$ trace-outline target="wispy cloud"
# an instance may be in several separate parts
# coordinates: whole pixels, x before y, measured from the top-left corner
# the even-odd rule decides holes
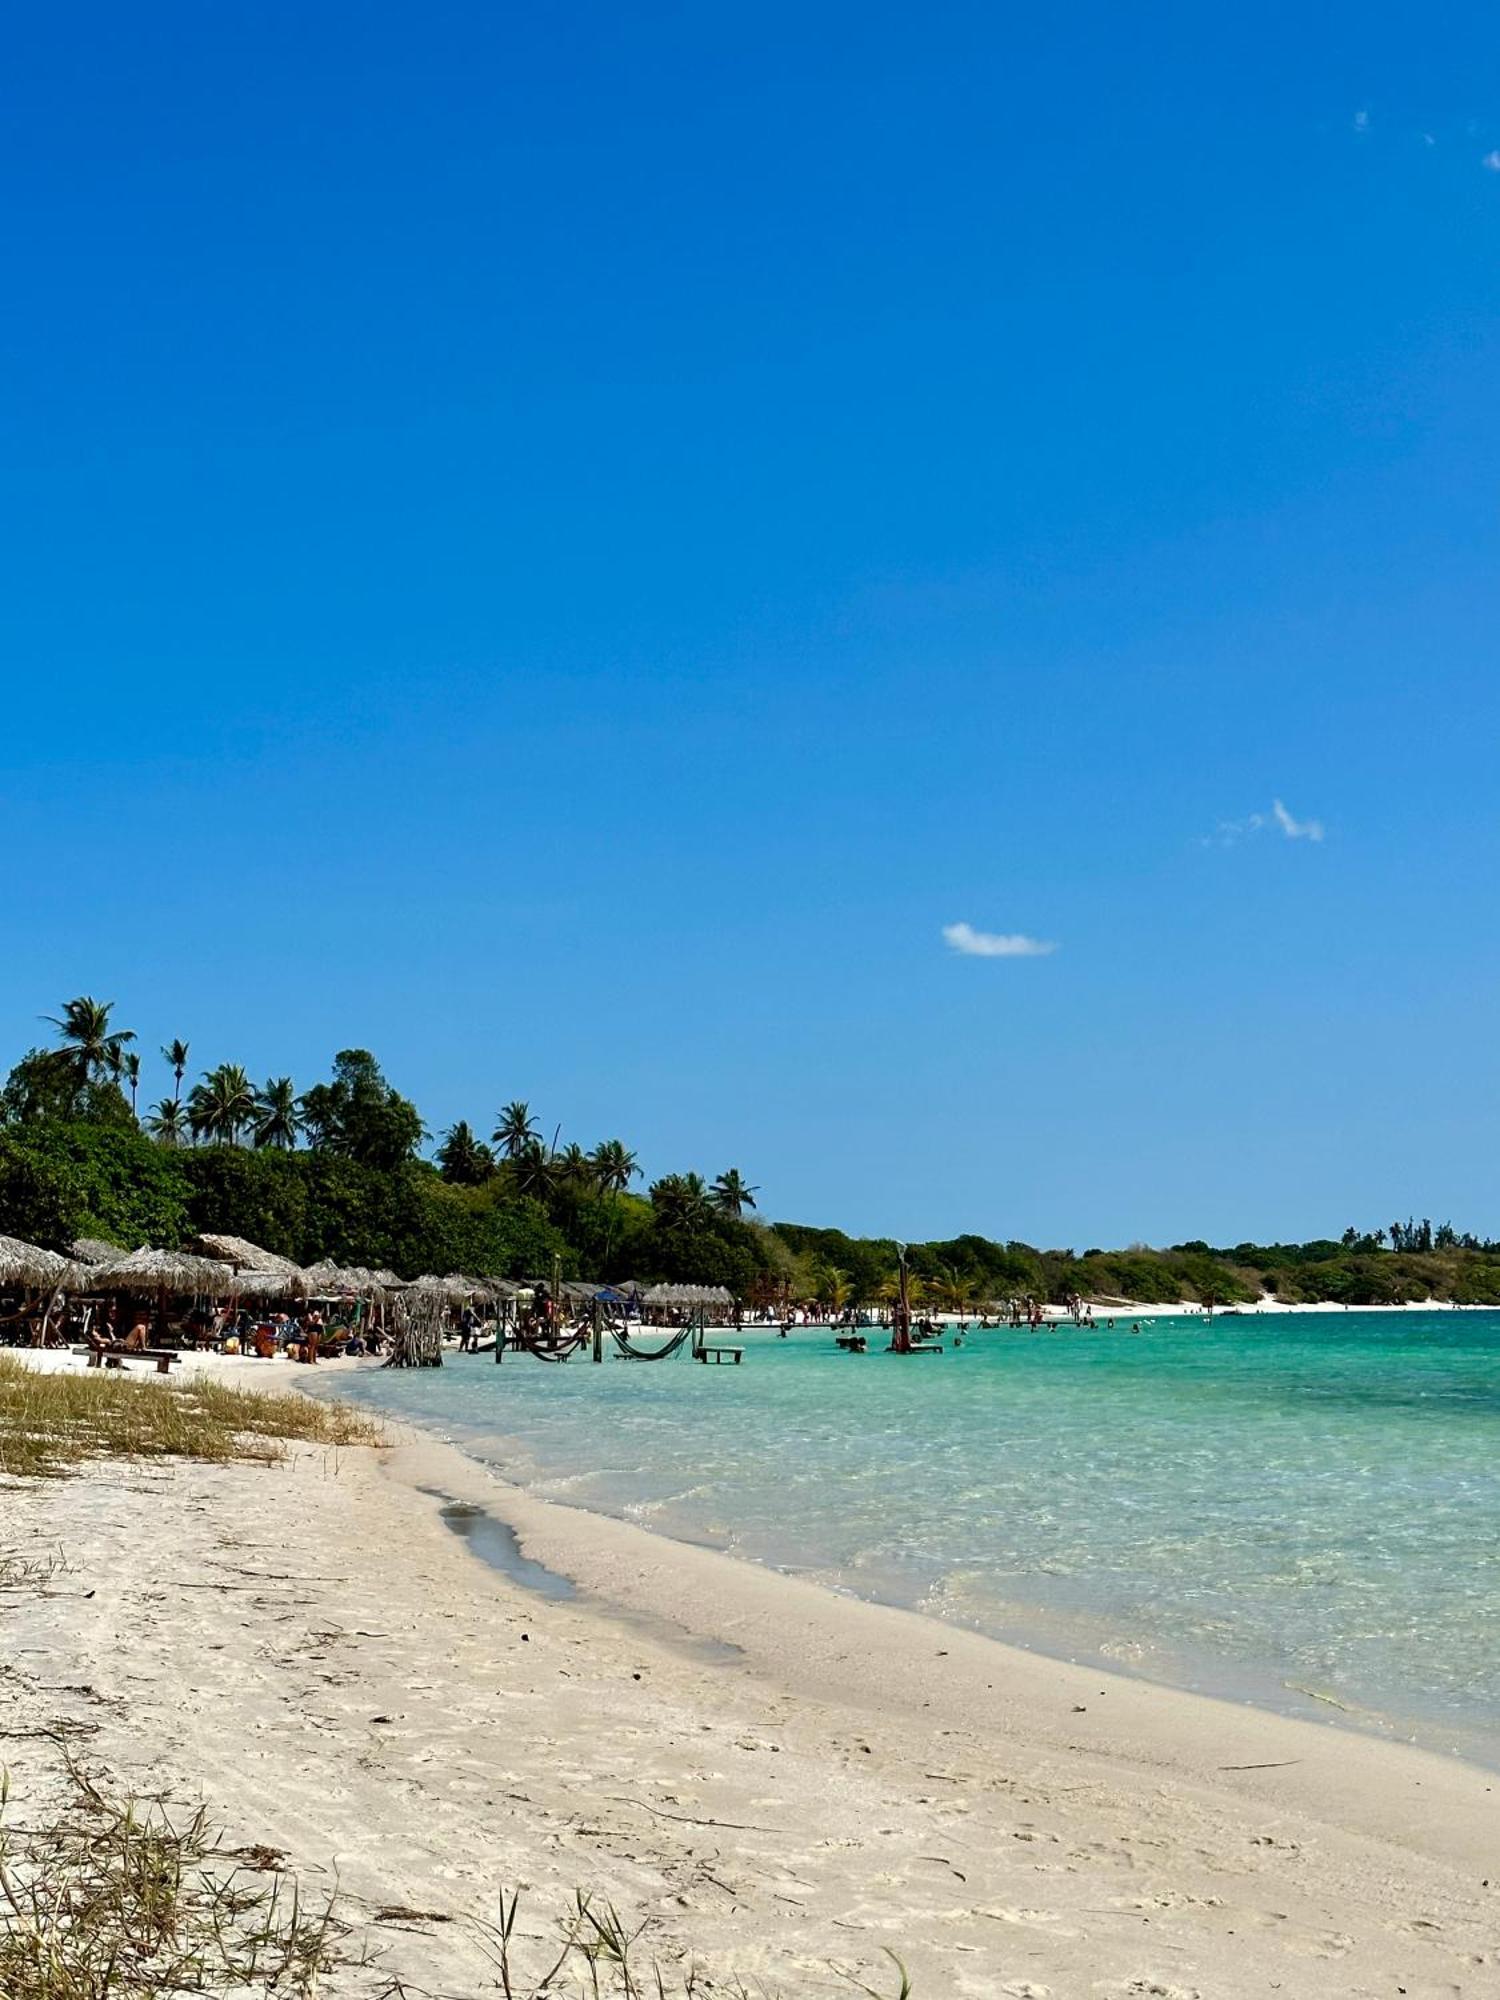
[[[1357,132],[1363,133],[1368,131],[1370,126],[1370,114],[1368,109],[1362,108],[1355,112],[1353,119],[1353,129]]]
[[[942,936],[949,947],[959,955],[992,958],[1038,957],[1052,954],[1058,948],[1055,943],[1038,939],[1022,934],[1000,934],[978,930],[966,922],[955,922],[942,927]]]
[[[1481,164],[1490,171],[1500,173],[1500,149],[1496,149],[1485,155]]]
[[[1269,831],[1276,831],[1289,840],[1307,840],[1318,844],[1325,838],[1325,825],[1318,819],[1298,820],[1280,798],[1273,800],[1270,812],[1255,812],[1242,819],[1220,821],[1213,835],[1204,838],[1204,846],[1231,846],[1244,839]]]
[[[1321,821],[1313,819],[1302,821],[1296,820],[1278,797],[1273,801],[1272,814],[1275,823],[1284,836],[1290,839],[1307,839],[1314,842],[1321,842],[1324,837],[1324,827]]]

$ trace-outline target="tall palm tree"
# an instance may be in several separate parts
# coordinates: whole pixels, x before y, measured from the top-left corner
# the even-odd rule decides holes
[[[132,1115],[138,1118],[137,1099],[140,1077],[140,1055],[133,1050],[122,1054],[120,1059],[119,1072],[129,1090]]]
[[[622,1141],[615,1139],[598,1143],[590,1156],[590,1163],[596,1183],[603,1193],[624,1193],[640,1171],[635,1153],[625,1147]]]
[[[256,1147],[288,1151],[294,1149],[302,1124],[297,1095],[291,1077],[269,1078],[256,1096],[253,1113],[253,1136]]]
[[[110,1019],[115,1003],[98,1001],[84,996],[65,1002],[62,1017],[42,1017],[58,1029],[63,1044],[62,1055],[72,1066],[80,1082],[112,1080],[119,1074],[125,1045],[135,1040],[134,1031],[113,1029]]]
[[[500,1146],[507,1158],[515,1158],[525,1147],[540,1141],[540,1131],[533,1122],[529,1104],[523,1101],[514,1101],[502,1108],[498,1116],[497,1126],[492,1135],[494,1143]]]
[[[471,1186],[481,1185],[494,1174],[495,1164],[490,1148],[479,1139],[467,1122],[460,1120],[449,1130],[437,1152],[437,1163],[444,1179],[454,1185]]]
[[[746,1184],[738,1169],[731,1168],[718,1175],[712,1185],[709,1198],[720,1212],[736,1218],[740,1217],[746,1207],[754,1209],[757,1205],[754,1198],[759,1189]]]
[[[161,1055],[172,1070],[174,1077],[174,1102],[180,1102],[182,1082],[189,1062],[189,1043],[181,1039],[175,1039],[161,1048]]]
[[[232,1145],[237,1144],[241,1132],[256,1115],[256,1093],[243,1066],[225,1064],[205,1074],[202,1081],[189,1093],[187,1109],[194,1136]]]
[[[163,1098],[148,1113],[146,1128],[153,1137],[166,1146],[178,1146],[188,1136],[189,1128],[188,1115],[178,1098]]]
[[[594,1183],[595,1177],[591,1160],[580,1145],[575,1142],[564,1147],[554,1155],[558,1181],[580,1190]]]

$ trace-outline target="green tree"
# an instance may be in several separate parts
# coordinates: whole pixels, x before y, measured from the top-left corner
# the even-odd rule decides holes
[[[312,1087],[301,1099],[301,1115],[314,1149],[368,1166],[392,1170],[410,1159],[425,1132],[417,1107],[389,1086],[372,1054],[363,1050],[343,1050],[335,1058],[332,1082]]]
[[[490,1148],[481,1141],[467,1122],[461,1120],[450,1128],[437,1152],[437,1164],[444,1180],[452,1185],[465,1186],[480,1186],[495,1173],[495,1160]]]
[[[63,1050],[31,1049],[12,1070],[0,1095],[0,1117],[7,1122],[26,1124],[47,1121],[129,1124],[131,1112],[117,1084],[111,1079],[85,1080],[72,1057]]]
[[[120,1072],[125,1046],[136,1039],[132,1031],[112,1028],[111,1018],[115,1002],[102,1002],[86,996],[65,1002],[62,1017],[42,1017],[58,1029],[64,1056],[72,1063],[81,1082],[117,1079]]]
[[[756,1208],[755,1195],[760,1189],[747,1185],[738,1169],[731,1168],[718,1175],[712,1184],[709,1198],[719,1211],[737,1219],[741,1217],[745,1208]]]
[[[140,1055],[134,1051],[127,1051],[120,1058],[120,1075],[129,1091],[129,1099],[132,1116],[138,1118],[137,1101],[140,1078]]]
[[[256,1148],[290,1151],[295,1148],[302,1122],[298,1098],[291,1077],[269,1078],[257,1094],[253,1114],[253,1136]]]
[[[514,1158],[526,1147],[540,1140],[541,1133],[533,1121],[529,1105],[523,1101],[514,1101],[501,1108],[492,1138],[507,1158]]]

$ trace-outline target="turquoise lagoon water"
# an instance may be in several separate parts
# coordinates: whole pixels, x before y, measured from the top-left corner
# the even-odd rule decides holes
[[[941,1357],[844,1356],[826,1331],[747,1333],[742,1367],[701,1367],[684,1354],[666,1363],[546,1366],[524,1357],[454,1356],[441,1371],[339,1375],[339,1389],[435,1428],[533,1491],[1010,1639],[1217,1692],[1380,1726],[1500,1761],[1500,1314],[1337,1314],[1144,1320],[1143,1330],[975,1331]]]

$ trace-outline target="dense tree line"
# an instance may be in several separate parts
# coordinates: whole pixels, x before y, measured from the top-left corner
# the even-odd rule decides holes
[[[466,1120],[441,1135],[430,1160],[418,1152],[427,1136],[418,1108],[389,1083],[369,1051],[340,1051],[329,1078],[299,1093],[287,1076],[255,1085],[241,1065],[217,1064],[189,1084],[191,1045],[175,1039],[160,1048],[173,1090],[140,1111],[141,1064],[134,1034],[115,1026],[111,1004],[80,997],[50,1019],[57,1041],[25,1053],[0,1092],[0,1232],[61,1248],[80,1235],[172,1246],[204,1230],[238,1234],[306,1264],[324,1257],[411,1274],[456,1270],[501,1276],[569,1275],[724,1283],[745,1300],[817,1299],[834,1306],[896,1295],[900,1249],[895,1241],[755,1218],[757,1190],[733,1167],[709,1181],[696,1172],[664,1174],[640,1194],[637,1157],[619,1138],[584,1147],[547,1139],[525,1100],[502,1106],[486,1139]],[[1391,1303],[1433,1297],[1500,1305],[1500,1245],[1424,1219],[1297,1245],[1181,1243],[1169,1249],[1050,1250],[968,1234],[906,1248],[914,1302],[963,1308],[996,1298],[1252,1301],[1267,1290],[1290,1302]]]

